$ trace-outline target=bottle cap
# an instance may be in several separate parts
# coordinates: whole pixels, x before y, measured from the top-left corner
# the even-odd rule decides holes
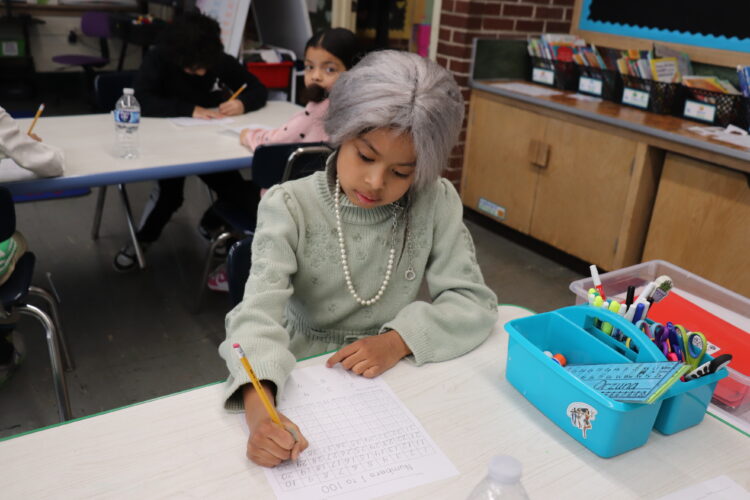
[[[134,89],[132,88],[123,88],[123,93],[127,95],[133,95],[134,93]]]
[[[513,457],[505,455],[497,455],[492,458],[488,467],[488,474],[495,481],[506,484],[510,484],[518,482],[520,479],[522,471],[522,464]]]

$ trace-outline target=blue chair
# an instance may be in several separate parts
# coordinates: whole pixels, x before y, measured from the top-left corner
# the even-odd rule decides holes
[[[74,364],[69,352],[60,323],[57,302],[50,293],[42,288],[31,285],[35,264],[35,254],[27,251],[16,263],[11,275],[0,287],[0,303],[3,313],[12,325],[19,314],[27,315],[36,318],[45,330],[56,394],[60,421],[71,419],[71,411],[64,370],[74,370]],[[16,232],[16,217],[14,203],[10,192],[4,187],[0,187],[0,240],[5,241]],[[51,314],[49,315],[41,309],[28,303],[27,298],[31,295],[40,298],[48,304]]]
[[[251,264],[251,249],[253,236],[248,237],[233,244],[230,249],[227,256],[227,270],[229,290],[230,303],[232,307],[236,306],[243,298],[245,285],[249,276],[249,272]]]
[[[252,178],[254,183],[261,188],[269,188],[276,184],[290,180],[294,180],[311,174],[316,171],[324,169],[326,160],[333,150],[326,143],[287,143],[260,146],[255,150],[252,161]],[[243,240],[254,233],[256,221],[246,213],[239,212],[232,207],[216,202],[213,206],[214,211],[224,222],[227,229],[213,239],[208,249],[200,284],[200,288],[195,308],[196,312],[200,308],[211,268],[216,265],[216,250],[233,239],[238,241]]]

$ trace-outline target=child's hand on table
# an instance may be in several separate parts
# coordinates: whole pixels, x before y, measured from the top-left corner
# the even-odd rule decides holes
[[[192,117],[199,119],[219,119],[226,117],[219,112],[211,109],[209,109],[199,106],[195,106],[194,108]]]
[[[226,101],[220,104],[218,110],[222,115],[227,116],[235,116],[240,115],[244,113],[244,106],[243,102],[238,99]]]
[[[246,421],[250,430],[250,435],[248,439],[246,457],[257,464],[266,467],[275,467],[285,460],[296,460],[299,456],[308,446],[308,442],[296,425],[284,415],[279,413],[280,418],[286,430],[281,428],[273,422],[252,385],[248,384],[243,393]],[[265,389],[269,397],[273,401],[273,394],[270,389]],[[295,433],[298,439],[296,443],[291,431]]]
[[[339,362],[346,370],[350,370],[356,374],[369,378],[373,378],[383,373],[392,367],[401,359],[412,353],[397,331],[390,330],[379,335],[363,338],[342,348],[327,360],[326,365],[330,368]]]

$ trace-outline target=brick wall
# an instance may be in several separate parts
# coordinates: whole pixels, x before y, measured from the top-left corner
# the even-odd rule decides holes
[[[574,0],[442,0],[442,6],[437,53],[437,62],[452,72],[461,88],[468,107],[469,92],[468,83],[472,43],[474,38],[524,38],[529,34],[538,34],[546,32],[568,33],[570,29]],[[458,144],[452,154],[445,176],[459,188],[463,159],[465,132],[465,126]]]

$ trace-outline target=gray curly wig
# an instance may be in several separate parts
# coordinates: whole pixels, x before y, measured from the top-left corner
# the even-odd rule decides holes
[[[448,71],[434,62],[411,53],[387,50],[370,53],[351,69],[340,76],[330,92],[330,103],[324,126],[332,145],[336,147],[373,129],[390,128],[411,134],[417,159],[413,188],[419,190],[437,179],[446,165],[450,153],[458,139],[464,115],[464,103],[456,82]]]

